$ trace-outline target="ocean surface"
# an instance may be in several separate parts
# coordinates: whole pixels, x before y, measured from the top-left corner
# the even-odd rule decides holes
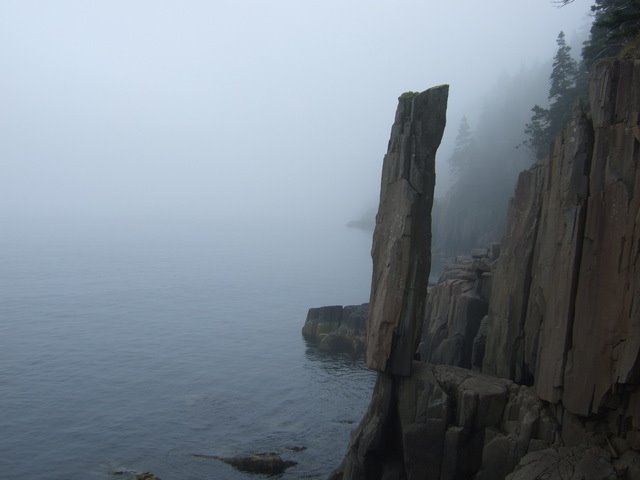
[[[0,237],[0,479],[112,479],[114,471],[151,471],[163,479],[256,479],[214,459],[201,458],[193,455],[227,456],[255,452],[276,452],[296,462],[281,478],[324,478],[339,463],[353,429],[365,411],[375,378],[360,361],[344,356],[325,356],[303,341],[300,333],[308,307],[335,304],[363,303],[369,299],[371,234],[344,228],[290,232],[283,236],[266,228],[244,231],[167,227],[165,231],[77,231],[62,236],[27,233]]]

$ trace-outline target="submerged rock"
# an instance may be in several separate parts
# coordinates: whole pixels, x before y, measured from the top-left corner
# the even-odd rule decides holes
[[[135,480],[161,480],[160,478],[153,474],[149,472],[144,472],[142,473],[136,474],[135,478],[137,479]]]
[[[123,469],[118,469],[111,472],[112,475],[117,476],[125,476],[128,478],[133,478],[136,480],[162,480],[154,474],[150,472],[142,472],[140,473],[133,470],[122,468]]]
[[[276,453],[272,452],[267,453],[260,453],[227,457],[196,455],[201,458],[210,458],[218,460],[230,465],[240,471],[259,474],[275,475],[283,473],[287,469],[298,464],[291,460],[286,460]]]

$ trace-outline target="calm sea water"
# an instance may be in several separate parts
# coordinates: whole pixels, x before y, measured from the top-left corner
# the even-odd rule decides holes
[[[370,235],[346,229],[335,234],[296,236],[293,231],[286,242],[266,230],[251,236],[189,233],[170,237],[121,234],[110,241],[98,235],[62,239],[22,237],[5,238],[0,245],[0,479],[109,479],[113,470],[152,471],[163,479],[232,479],[253,478],[215,460],[199,459],[192,454],[231,455],[271,450],[299,463],[281,478],[323,478],[340,461],[351,432],[367,407],[374,375],[350,357],[325,357],[303,342],[300,333],[309,306],[365,302],[368,297],[370,274]],[[299,453],[292,447],[306,447]]]

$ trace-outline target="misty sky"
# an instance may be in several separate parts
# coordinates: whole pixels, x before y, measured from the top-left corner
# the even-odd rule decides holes
[[[461,113],[473,114],[482,94],[502,75],[548,61],[554,55],[556,34],[563,29],[571,39],[587,29],[589,1],[579,0],[560,10],[549,0],[458,1],[406,0],[169,1],[4,0],[0,1],[0,220],[8,225],[109,218],[190,218],[246,222],[265,217],[277,221],[332,219],[341,226],[377,200],[381,164],[399,93],[445,83],[451,84],[447,138],[454,136]]]

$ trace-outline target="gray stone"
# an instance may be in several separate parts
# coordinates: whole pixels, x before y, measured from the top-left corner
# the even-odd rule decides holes
[[[489,309],[488,332],[483,367],[485,373],[512,379],[520,383],[530,383],[535,366],[525,364],[523,333],[529,294],[530,278],[530,264],[533,257],[538,228],[546,171],[541,165],[537,165],[521,173],[518,179],[514,195],[509,205],[506,230],[501,247],[501,254],[494,268]]]
[[[277,475],[281,474],[290,467],[295,466],[297,462],[283,459],[281,456],[275,453],[258,453],[256,454],[242,455],[230,457],[214,457],[217,459],[232,466],[239,471],[270,475]]]
[[[553,480],[616,480],[617,476],[606,451],[596,447],[575,447],[571,448],[549,449],[533,452],[526,455],[513,473],[507,476],[505,480],[534,480],[538,479]]]
[[[640,480],[640,454],[632,451],[626,451],[621,456],[614,464],[614,468],[619,476],[624,478],[627,480]]]
[[[404,94],[400,98],[388,148],[383,164],[380,200],[372,246],[373,269],[369,316],[367,326],[367,364],[370,368],[395,375],[410,376],[413,357],[419,342],[430,267],[430,226],[435,180],[435,155],[445,128],[448,85],[431,88],[419,94]]]
[[[489,480],[502,479],[515,468],[516,462],[516,442],[514,438],[510,436],[497,434],[489,441],[485,440],[485,445],[483,449],[482,467],[476,476],[474,480]]]
[[[489,250],[486,248],[476,248],[471,250],[471,256],[475,259],[484,258],[488,258],[489,256]]]
[[[329,333],[339,328],[342,319],[343,311],[343,306],[336,305],[309,309],[305,323],[302,330],[302,333],[305,338],[312,339],[317,339],[320,335]]]
[[[581,263],[575,300],[575,319],[571,335],[571,350],[567,353],[568,363],[564,373],[563,404],[574,413],[581,415],[598,412],[601,404],[608,392],[624,383],[637,384],[640,349],[640,266],[638,243],[640,236],[640,164],[638,160],[638,150],[640,123],[640,60],[609,60],[597,63],[593,70],[590,92],[595,138],[590,172],[589,195],[584,230],[585,240],[581,254]]]
[[[423,423],[416,423],[403,427],[403,440],[404,462],[407,480],[439,480],[444,446],[444,441],[446,426],[446,422],[441,419],[430,419]]]
[[[305,323],[302,330],[303,337],[308,341],[318,345],[319,350],[326,352],[346,353],[356,355],[364,355],[365,347],[365,333],[368,304],[348,306],[329,306],[309,309]]]

